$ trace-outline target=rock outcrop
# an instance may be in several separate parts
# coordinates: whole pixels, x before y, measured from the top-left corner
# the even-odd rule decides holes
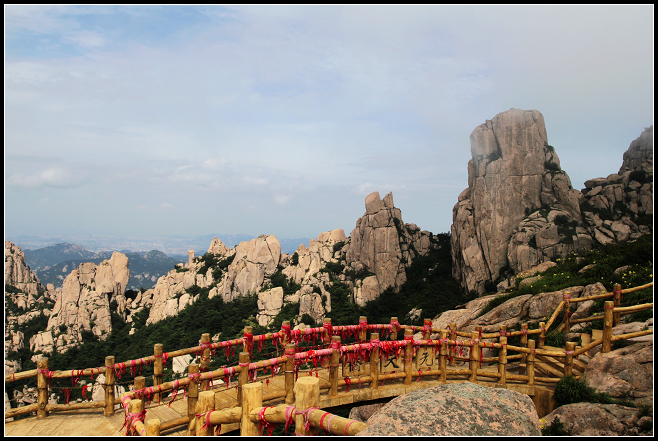
[[[262,235],[248,242],[244,241],[237,245],[235,252],[235,257],[228,269],[227,275],[222,280],[217,289],[226,303],[238,297],[257,293],[261,288],[266,277],[273,275],[277,270],[281,257],[281,247],[277,238],[273,235]]]
[[[430,248],[431,233],[421,230],[414,224],[403,224],[400,210],[394,206],[392,193],[388,194],[381,200],[378,192],[374,192],[366,197],[366,213],[357,222],[350,236],[350,242],[346,252],[346,264],[356,272],[365,270],[370,272],[374,275],[364,280],[360,291],[360,295],[356,296],[356,303],[363,305],[368,301],[378,297],[381,292],[390,287],[397,291],[406,280],[405,268],[409,266],[415,257],[426,254]]]
[[[633,240],[652,231],[653,215],[653,125],[644,131],[637,139],[633,141],[623,156],[623,162],[617,174],[612,174],[604,178],[591,179],[585,182],[585,188],[581,190],[582,195],[581,208],[589,233],[598,243],[603,244]]]
[[[462,283],[466,292],[475,291],[481,295],[492,288],[489,283],[506,279],[539,264],[570,254],[588,251],[597,243],[603,244],[631,240],[652,231],[653,208],[652,204],[653,186],[653,125],[633,142],[626,153],[619,174],[587,181],[582,192],[572,188],[569,177],[561,168],[555,149],[548,144],[543,116],[537,111],[512,109],[497,115],[476,128],[470,135],[472,159],[468,163],[468,188],[461,193],[454,208],[451,240],[453,257],[453,276]]]
[[[563,430],[571,436],[625,436],[652,435],[652,416],[641,416],[638,408],[627,407],[615,404],[603,404],[580,402],[561,406],[543,418],[545,426],[554,424],[557,418],[563,426]]]
[[[475,290],[481,294],[485,292],[485,282],[497,279],[502,269],[509,266],[514,272],[523,271],[563,251],[559,244],[575,236],[579,246],[578,234],[564,235],[555,223],[556,219],[564,217],[567,223],[575,222],[574,227],[581,225],[581,218],[577,191],[572,188],[569,178],[562,170],[555,150],[548,144],[543,115],[535,110],[528,111],[511,109],[478,126],[470,135],[472,157],[468,165],[468,188],[461,193],[453,210],[452,240],[454,277],[462,281],[468,291]],[[536,247],[523,246],[535,236],[538,242]]]
[[[529,396],[511,390],[485,387],[470,383],[447,384],[411,392],[393,399],[368,420],[368,427],[356,435],[358,436],[541,436],[538,417],[533,403]]]
[[[83,263],[75,270],[70,273],[65,280],[62,290],[56,301],[49,319],[46,331],[35,335],[30,341],[30,348],[34,351],[40,351],[47,354],[55,350],[63,352],[83,341],[83,331],[90,331],[101,339],[106,338],[112,330],[110,302],[117,301],[117,307],[116,312],[123,315],[126,307],[125,290],[130,275],[128,267],[128,258],[122,253],[114,252],[109,260],[102,261],[98,266],[92,263]]]
[[[653,341],[649,341],[635,344],[606,353],[598,353],[590,360],[584,373],[587,383],[599,391],[604,392],[615,398],[648,405],[653,405]]]
[[[27,343],[26,337],[19,327],[29,321],[42,316],[49,316],[56,296],[55,288],[45,289],[36,276],[26,264],[23,251],[17,246],[11,242],[5,240],[5,311],[6,319],[5,334],[5,358],[9,352],[15,352],[24,348]],[[21,369],[21,362],[5,360],[5,373],[12,373]]]
[[[13,287],[20,292],[14,293],[6,293],[19,308],[24,309],[29,309],[45,295],[49,294],[26,263],[23,251],[17,246],[11,242],[5,240],[5,284]]]

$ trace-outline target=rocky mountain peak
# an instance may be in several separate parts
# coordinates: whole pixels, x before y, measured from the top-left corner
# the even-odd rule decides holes
[[[474,129],[470,136],[472,158],[468,164],[468,188],[461,193],[454,208],[451,240],[453,259],[453,276],[462,282],[467,291],[476,290],[480,295],[486,291],[485,285],[504,276],[513,275],[546,261],[572,253],[584,252],[592,248],[594,241],[604,244],[616,240],[627,240],[642,233],[643,229],[633,223],[633,219],[652,212],[652,126],[634,141],[624,155],[624,163],[620,172],[627,170],[624,176],[615,175],[586,182],[586,188],[582,193],[572,188],[570,178],[561,168],[556,151],[548,142],[543,116],[536,110],[511,109],[497,115]],[[641,196],[637,190],[645,191]]]
[[[431,232],[421,231],[415,224],[403,224],[400,210],[394,206],[392,193],[388,193],[382,200],[378,192],[373,192],[366,197],[365,203],[366,213],[356,222],[356,226],[350,234],[350,241],[346,254],[346,265],[350,267],[357,272],[364,270],[370,271],[374,275],[363,280],[363,286],[369,287],[360,295],[355,295],[358,304],[363,304],[375,298],[388,287],[398,290],[406,280],[405,268],[410,265],[413,259],[419,255],[423,255],[429,252]]]
[[[112,331],[110,302],[117,301],[117,312],[125,318],[126,312],[126,304],[125,291],[130,275],[128,258],[122,253],[114,252],[109,260],[105,260],[98,265],[90,262],[84,263],[70,273],[64,281],[61,293],[58,296],[49,319],[46,331],[35,335],[30,341],[30,346],[33,351],[40,351],[51,354],[53,350],[64,351],[79,344],[83,339],[83,331],[91,332],[103,340]]]

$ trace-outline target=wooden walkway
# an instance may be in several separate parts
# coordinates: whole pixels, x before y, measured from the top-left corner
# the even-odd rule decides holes
[[[94,409],[60,412],[51,412],[48,417],[41,419],[33,416],[5,423],[5,436],[125,436],[126,428],[121,429],[124,422],[124,411],[117,405],[115,415],[107,417],[103,415],[103,409]],[[321,389],[320,400],[320,408],[326,408],[396,396],[416,390],[441,385],[437,376],[427,376],[418,381],[414,380],[411,385],[405,387],[403,379],[386,380],[383,386],[379,385],[378,389],[372,390],[367,383],[360,388],[357,380],[353,381],[349,391],[341,387],[336,397],[328,397],[328,389]],[[187,415],[187,400],[183,401],[181,392],[170,407],[166,404],[152,403],[146,407],[147,412],[145,419],[158,418],[163,422],[170,421]],[[228,408],[238,406],[236,388],[226,389],[223,383],[214,388],[216,409]],[[285,379],[281,374],[270,379],[269,385],[264,384],[264,394],[285,391]],[[534,394],[535,388],[509,381],[508,388],[523,393]],[[187,436],[187,425],[160,432],[165,436]],[[320,369],[318,373],[321,385],[329,382],[329,369]],[[239,429],[239,424],[223,424],[220,430],[222,434]],[[479,379],[478,384],[485,386],[496,387],[496,380],[487,381]],[[284,404],[284,397],[267,401],[266,405]],[[466,375],[462,380],[448,380],[448,383],[467,382]],[[542,388],[552,390],[555,385],[541,384]],[[300,377],[308,375],[310,371],[300,371]],[[263,382],[270,377],[262,377]],[[316,375],[314,369],[311,375]]]

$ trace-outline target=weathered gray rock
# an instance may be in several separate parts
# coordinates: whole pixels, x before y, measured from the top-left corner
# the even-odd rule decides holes
[[[381,409],[384,405],[384,403],[377,403],[373,404],[353,407],[350,411],[349,418],[358,421],[365,422]]]
[[[639,424],[639,411],[635,408],[622,406],[615,404],[602,404],[581,402],[561,406],[543,418],[546,425],[552,425],[557,417],[562,424],[565,431],[572,436],[613,436],[636,435],[647,435],[648,433],[642,430]]]
[[[635,344],[603,354],[599,352],[589,363],[584,373],[588,384],[599,391],[608,393],[612,397],[651,405],[653,401],[653,341]]]
[[[415,224],[403,224],[400,210],[393,205],[392,193],[387,194],[382,201],[378,192],[374,192],[366,197],[366,213],[358,221],[350,236],[350,242],[346,252],[346,264],[356,271],[362,268],[373,273],[379,288],[375,288],[373,281],[368,281],[368,286],[381,292],[390,287],[398,290],[406,280],[405,268],[410,265],[413,259],[420,255],[424,255],[429,251],[431,233],[420,230]],[[365,294],[360,296],[362,302],[369,296]]]
[[[368,420],[368,427],[357,435],[359,436],[540,436],[539,421],[534,405],[529,396],[506,389],[491,388],[469,383],[458,383],[439,386],[415,391],[398,397],[392,400]]]
[[[453,210],[452,236],[453,276],[464,283],[466,291],[475,290],[481,294],[485,292],[484,283],[498,278],[501,269],[509,266],[515,273],[529,268],[578,246],[585,246],[578,234],[572,234],[571,230],[559,231],[554,218],[581,225],[578,191],[572,189],[569,177],[560,169],[559,160],[553,148],[548,145],[543,117],[539,111],[511,109],[498,115],[475,129],[470,136],[472,158],[469,162],[468,189],[462,192]]]
[[[582,193],[581,206],[589,233],[598,243],[605,244],[633,240],[651,231],[651,218],[653,214],[653,125],[644,131],[637,139],[632,142],[623,156],[623,162],[618,174],[612,174],[605,178],[599,178],[586,181]],[[607,219],[603,222],[602,217]]]

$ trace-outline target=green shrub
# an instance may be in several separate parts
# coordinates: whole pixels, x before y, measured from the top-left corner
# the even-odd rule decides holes
[[[543,436],[569,436],[572,434],[565,429],[563,424],[560,420],[558,416],[556,416],[552,423],[545,427],[541,428],[541,432]]]
[[[616,401],[606,393],[597,392],[592,387],[588,386],[584,380],[577,380],[571,376],[563,376],[556,385],[554,394],[556,401],[558,407],[563,405],[580,402],[588,402],[606,404],[612,404]]]

